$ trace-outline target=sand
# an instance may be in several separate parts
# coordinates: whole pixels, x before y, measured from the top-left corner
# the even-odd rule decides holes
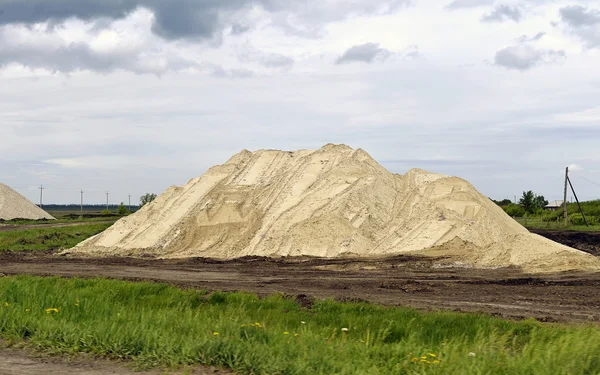
[[[0,183],[0,219],[4,220],[21,219],[29,219],[33,220],[48,219],[54,219],[53,217],[41,209],[26,198],[8,186]]]
[[[404,175],[394,174],[385,169],[361,149],[352,150],[349,146],[328,144],[320,149],[291,152],[274,150],[242,151],[224,164],[213,167],[200,177],[190,180],[185,186],[169,188],[154,201],[133,214],[120,220],[104,232],[83,242],[68,252],[80,255],[103,256],[152,256],[164,258],[198,257],[233,258],[251,255],[274,257],[287,256],[381,256],[407,253],[449,257],[454,262],[479,267],[496,267],[517,266],[528,272],[554,272],[568,270],[600,270],[600,262],[593,256],[531,234],[465,180],[414,169]]]

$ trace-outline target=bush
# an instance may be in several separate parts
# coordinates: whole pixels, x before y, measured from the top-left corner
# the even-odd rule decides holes
[[[519,205],[514,204],[510,204],[504,208],[504,210],[509,216],[514,217],[521,217],[525,216],[526,212],[524,208]]]
[[[102,211],[101,210],[101,215],[104,216],[111,216],[112,214],[112,212],[110,210],[106,209]]]
[[[568,216],[570,222],[574,225],[585,225],[585,221],[582,214],[580,213],[573,213]],[[598,219],[594,216],[590,216],[586,215],[587,220],[589,225],[595,225],[598,223]]]

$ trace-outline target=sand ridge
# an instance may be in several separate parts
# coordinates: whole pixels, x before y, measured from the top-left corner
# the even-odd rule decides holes
[[[595,257],[531,234],[465,180],[414,169],[403,175],[393,174],[380,165],[364,151],[343,145],[328,144],[318,150],[282,151],[275,150],[241,151],[224,164],[213,167],[200,177],[192,179],[185,186],[169,188],[154,201],[134,214],[120,220],[103,233],[85,241],[69,252],[81,255],[104,256],[152,256],[164,258],[198,257],[233,258],[250,255],[275,257],[308,255],[321,257],[390,255],[404,253],[450,256],[454,261],[476,266],[518,266],[529,272],[553,272],[571,269],[600,270],[600,263]]]
[[[33,220],[48,219],[54,219],[53,217],[26,198],[5,184],[0,183],[0,219],[6,220],[19,219],[29,219]]]

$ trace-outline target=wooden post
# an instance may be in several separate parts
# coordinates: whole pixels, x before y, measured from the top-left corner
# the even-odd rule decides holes
[[[568,176],[568,172],[569,168],[567,166],[566,168],[564,186],[564,192],[563,211],[563,216],[565,221],[565,225],[569,224],[567,222],[568,215],[567,212],[567,192]]]

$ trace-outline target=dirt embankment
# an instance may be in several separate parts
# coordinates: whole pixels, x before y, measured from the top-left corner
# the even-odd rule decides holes
[[[362,300],[389,305],[407,306],[425,310],[446,310],[488,313],[508,318],[518,319],[531,317],[543,321],[565,321],[600,322],[600,273],[564,273],[533,276],[511,268],[497,269],[448,268],[438,259],[404,256],[364,259],[271,258],[249,257],[236,260],[192,259],[151,260],[124,258],[74,259],[51,255],[33,255],[29,253],[8,253],[0,255],[0,272],[8,275],[21,274],[91,277],[99,276],[128,280],[152,280],[170,283],[178,286],[230,291],[242,290],[265,295],[279,292],[298,297],[308,307],[313,298],[332,298],[340,300]]]

